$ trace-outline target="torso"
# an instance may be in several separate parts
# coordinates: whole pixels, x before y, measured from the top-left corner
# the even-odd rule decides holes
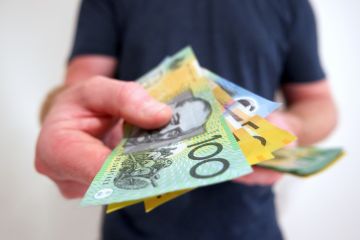
[[[286,0],[169,0],[126,0],[115,1],[120,31],[118,78],[134,80],[155,66],[164,58],[189,45],[193,48],[201,64],[212,71],[258,94],[271,99],[279,87],[288,45],[287,34],[291,21],[291,11]],[[277,226],[272,192],[270,187],[251,187],[229,182],[195,190],[154,210],[152,213],[146,214],[140,204],[106,216],[104,227],[105,239],[272,239],[281,239],[281,235]]]
[[[165,57],[172,54],[186,46],[192,46],[202,65],[220,75],[248,89],[268,98],[272,98],[279,85],[288,46],[287,35],[291,20],[291,14],[286,0],[271,0],[184,0],[180,1],[168,0],[134,0],[130,1],[115,1],[119,4],[118,11],[120,25],[119,62],[119,79],[136,79],[156,65]]]

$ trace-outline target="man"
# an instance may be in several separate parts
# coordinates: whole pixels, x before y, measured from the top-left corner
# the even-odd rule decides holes
[[[48,99],[49,108],[38,141],[36,155],[36,167],[39,172],[48,176],[55,182],[64,196],[68,198],[78,198],[82,196],[113,146],[121,137],[122,119],[143,128],[150,129],[166,125],[171,117],[171,109],[166,105],[156,102],[139,85],[122,79],[136,79],[156,65],[165,57],[188,45],[192,46],[201,63],[207,68],[243,87],[272,100],[278,88],[282,90],[287,103],[287,109],[270,116],[271,121],[293,132],[298,136],[300,145],[311,144],[326,137],[336,124],[336,112],[329,88],[318,57],[316,28],[313,13],[307,0],[178,0],[84,0],[81,6],[77,31],[74,46],[68,66],[65,85]],[[104,216],[103,239],[282,239],[276,220],[271,185],[279,179],[280,174],[257,168],[254,173],[233,181],[198,189],[162,206],[151,213],[145,214],[141,205],[133,206],[112,214]]]

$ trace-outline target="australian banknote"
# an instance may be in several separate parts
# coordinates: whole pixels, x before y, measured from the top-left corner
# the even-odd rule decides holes
[[[258,114],[262,112],[263,115],[269,115],[263,110],[264,108],[275,110],[279,105],[254,94],[244,90],[248,99],[253,99],[252,101],[256,107],[249,109],[235,99],[217,83],[221,81],[223,85],[227,84],[231,84],[226,80],[207,70],[203,70],[205,77],[209,80],[209,84],[215,96],[222,108],[223,115],[228,125],[237,139],[249,163],[253,165],[265,160],[271,159],[273,157],[272,152],[281,148],[289,144],[297,138],[290,133],[274,125]],[[237,86],[238,92],[242,89]],[[237,98],[242,97],[238,93]]]
[[[281,148],[289,144],[297,138],[290,133],[277,127],[258,115],[256,115],[256,111],[245,114],[243,106],[239,102],[234,100],[228,93],[215,83],[216,75],[208,71],[203,75],[207,79],[215,97],[221,106],[223,115],[239,144],[249,164],[253,165],[266,160],[273,158],[272,152]],[[146,212],[150,211],[159,206],[182,195],[189,191],[177,191],[144,200]],[[253,99],[255,94],[250,94]],[[262,105],[267,103],[264,100]],[[262,97],[256,97],[260,99]]]
[[[260,117],[260,124],[256,125],[252,120],[257,119],[259,114],[265,117],[280,106],[280,104],[268,100],[237,86],[213,73],[206,69],[202,69],[204,78],[208,81],[209,85],[213,92],[215,97],[221,106],[223,116],[238,142],[249,164],[253,165],[265,160],[273,158],[272,151],[276,150],[288,144],[296,138],[289,133],[273,125]],[[144,200],[145,208],[147,212],[190,191],[191,189],[162,194],[152,198],[148,198]],[[154,76],[162,76],[165,71],[167,63],[173,58],[171,56],[163,61],[164,62],[142,79],[142,81],[146,87],[147,78],[154,79]],[[217,84],[221,84],[232,91],[227,92]],[[279,140],[273,140],[274,134],[279,139],[282,144],[276,144]],[[264,136],[260,136],[258,133],[266,129]],[[121,205],[117,205],[118,209],[125,207]],[[109,207],[114,209],[114,205]]]
[[[344,151],[340,148],[327,148],[305,147],[295,148],[283,149],[279,150],[274,153],[275,157],[274,159],[260,163],[259,166],[263,167],[277,171],[291,174],[299,176],[310,176],[322,171],[330,166],[338,160],[344,155]]]
[[[170,192],[203,186],[229,180],[247,174],[252,171],[230,130],[227,126],[222,115],[221,110],[209,87],[207,82],[202,76],[199,66],[191,49],[187,48],[174,56],[171,60],[166,63],[165,72],[159,76],[143,78],[143,85],[151,95],[161,101],[168,103],[173,109],[173,117],[168,125],[156,131],[146,131],[135,128],[128,128],[123,140],[107,159],[99,172],[94,179],[82,202],[83,205],[97,205],[138,200]]]
[[[273,158],[271,151],[280,148],[293,140],[292,135],[275,127],[266,121],[261,122],[262,124],[258,126],[249,120],[257,115],[265,117],[281,105],[275,102],[270,101],[233,84],[208,70],[202,69],[204,77],[209,81],[209,85],[213,91],[214,95],[221,106],[223,115],[244,153],[249,164],[255,164],[259,162]],[[163,194],[152,198],[148,198],[144,200],[146,212],[158,206],[190,191],[190,190],[182,190]],[[173,61],[173,57],[168,57],[157,67],[139,80],[146,88],[152,85],[151,82],[162,77],[166,72],[167,66]],[[288,141],[283,141],[282,145],[278,145],[274,148],[273,144],[270,144],[272,140],[258,135],[255,130],[259,131],[265,128],[268,132],[274,132],[279,133],[278,138],[284,140],[287,136],[291,136]],[[124,203],[113,204],[108,207],[108,212],[112,211],[140,202],[138,201]],[[222,87],[226,88],[229,91],[225,91]],[[221,87],[217,84],[221,84]]]
[[[245,113],[250,116],[258,115],[262,117],[266,117],[281,106],[281,103],[275,102],[267,99],[247,90],[220,76],[208,70],[209,69],[202,68],[204,74],[207,78],[212,80],[221,88],[235,101],[239,103],[241,107],[241,111]]]

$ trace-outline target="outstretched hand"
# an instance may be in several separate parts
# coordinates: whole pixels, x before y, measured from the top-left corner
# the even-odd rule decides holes
[[[104,144],[104,139],[111,144],[121,136],[121,119],[145,129],[158,128],[167,123],[171,117],[171,108],[166,105],[155,100],[137,83],[119,81],[104,77],[95,77],[71,86],[57,96],[43,124],[37,143],[35,159],[35,166],[37,171],[51,178],[57,185],[64,196],[68,198],[75,198],[83,196],[92,180],[111,151],[110,147]]]

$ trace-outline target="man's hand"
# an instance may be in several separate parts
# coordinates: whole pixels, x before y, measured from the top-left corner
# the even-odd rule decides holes
[[[50,177],[57,185],[64,196],[68,198],[82,197],[96,174],[111,151],[101,140],[108,137],[108,132],[120,126],[119,119],[123,119],[128,122],[146,129],[161,127],[171,119],[171,108],[164,104],[158,102],[151,98],[141,86],[135,83],[118,81],[103,77],[94,77],[88,80],[73,84],[57,96],[50,111],[45,120],[37,142],[35,164],[37,171]]]
[[[241,183],[249,185],[260,185],[264,186],[271,185],[277,182],[282,176],[282,174],[274,171],[254,166],[254,172],[245,176],[232,180],[235,182]],[[293,116],[283,112],[275,112],[270,115],[267,119],[275,125],[283,129],[293,133],[297,133],[297,126],[296,121]],[[290,145],[291,147],[296,145],[295,143]]]
[[[277,112],[270,115],[268,119],[277,126],[291,132],[298,137],[297,143],[302,146],[305,145],[311,145],[328,136],[335,127],[337,120],[337,113],[330,89],[328,81],[324,80],[321,80],[309,83],[288,84],[282,87],[283,93],[287,103],[287,109],[283,112]],[[282,175],[270,170],[256,168],[254,173],[235,180],[235,181],[253,185],[269,185],[275,183],[280,177]]]
[[[253,168],[254,172],[250,174],[244,176],[233,180],[235,182],[244,184],[249,185],[267,186],[275,184],[277,181],[281,179],[282,175],[281,173],[270,170],[263,168],[254,166]]]

